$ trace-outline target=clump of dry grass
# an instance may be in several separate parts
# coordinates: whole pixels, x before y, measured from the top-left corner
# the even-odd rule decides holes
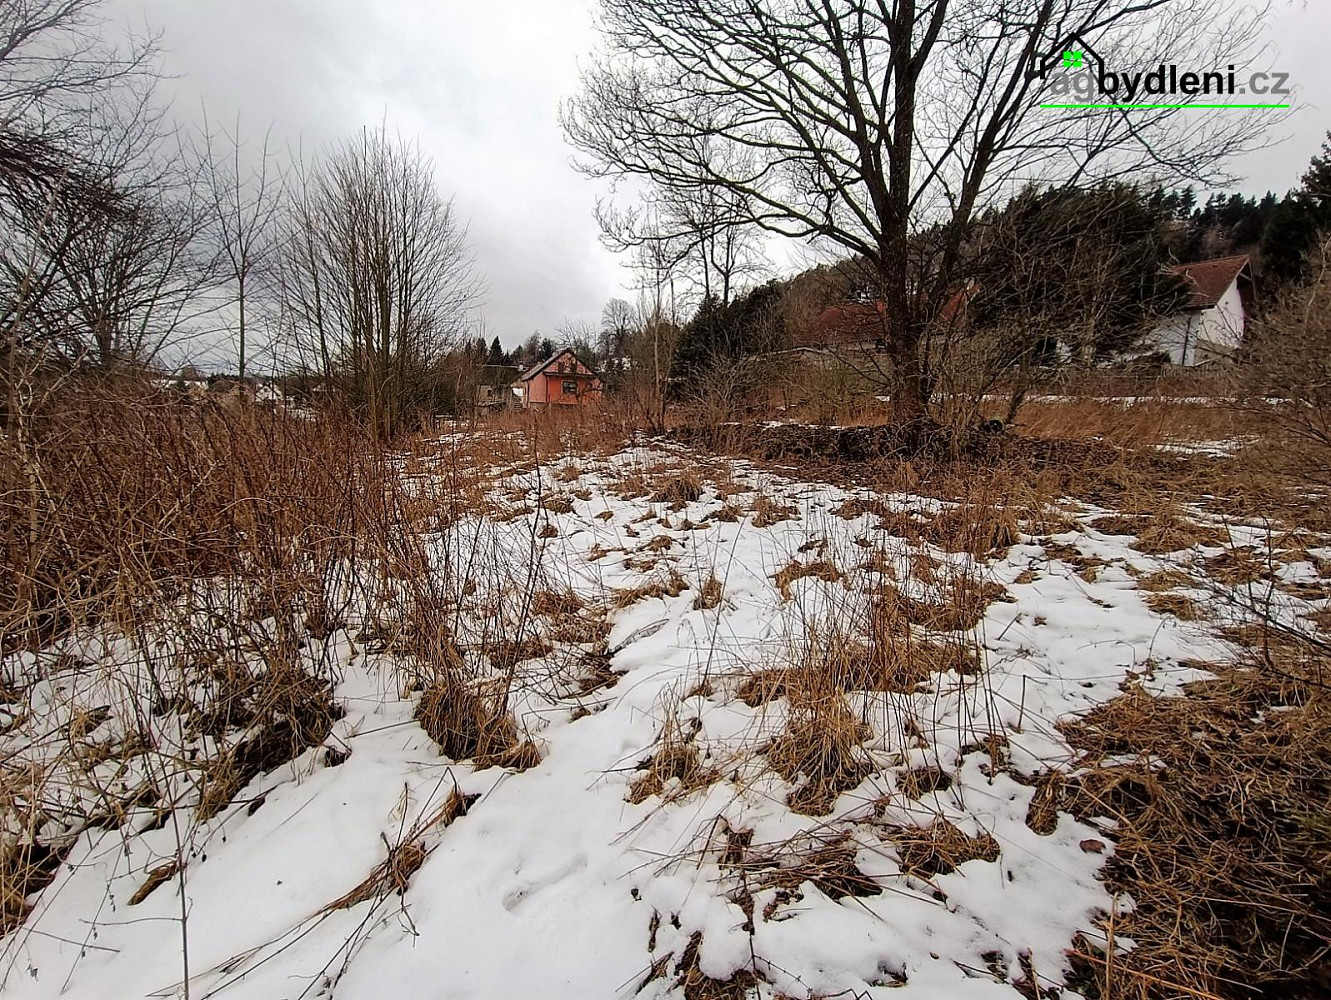
[[[1077,546],[1063,543],[1045,543],[1043,547],[1045,555],[1048,559],[1060,561],[1074,567],[1078,576],[1090,583],[1095,583],[1099,569],[1109,563],[1099,557],[1083,554]]]
[[[681,990],[685,1000],[746,1000],[763,980],[751,969],[740,969],[725,980],[718,980],[708,976],[701,968],[699,955],[703,934],[695,931],[675,967],[676,977],[672,988]],[[672,956],[666,956],[666,965]]]
[[[1138,589],[1154,594],[1191,585],[1193,581],[1188,575],[1180,570],[1172,568],[1168,568],[1151,574],[1138,580],[1137,585]]]
[[[254,778],[277,767],[327,739],[334,722],[343,715],[341,707],[333,703],[329,681],[294,670],[270,670],[250,695],[256,702],[244,710],[251,724],[249,734],[211,761],[204,773],[200,800],[196,812],[199,820],[206,820],[218,814]]]
[[[689,503],[697,502],[701,498],[703,491],[702,480],[694,473],[680,472],[673,475],[666,484],[651,494],[649,503],[671,505],[672,509],[679,510]]]
[[[760,494],[754,501],[752,508],[754,526],[758,528],[765,528],[797,517],[797,513],[794,507],[776,502],[765,495]]]
[[[848,896],[862,898],[880,895],[883,889],[876,880],[862,871],[857,861],[858,845],[848,832],[823,838],[813,837],[808,843],[788,842],[773,850],[750,850],[747,844],[737,848],[733,836],[728,843],[727,856],[722,859],[725,866],[743,874],[749,892],[777,889],[779,898],[794,902],[803,884],[809,883],[835,901]],[[770,920],[776,911],[774,907],[763,916]]]
[[[422,842],[411,841],[390,846],[387,858],[382,862],[358,885],[325,907],[326,912],[350,908],[364,902],[383,898],[392,893],[404,894],[412,877],[429,855]]]
[[[669,535],[661,534],[654,537],[639,547],[639,551],[646,551],[658,554],[661,554],[667,551],[677,544],[676,540]]]
[[[1201,525],[1183,518],[1167,515],[1156,517],[1138,536],[1132,547],[1147,554],[1163,554],[1200,546],[1215,547],[1228,545],[1230,541],[1228,533],[1218,528]]]
[[[381,900],[392,894],[403,895],[407,889],[411,878],[424,863],[432,850],[425,845],[424,832],[429,829],[446,827],[467,813],[478,797],[474,794],[464,794],[455,786],[441,805],[430,815],[421,819],[395,845],[385,840],[387,855],[362,882],[323,908],[325,913],[353,907],[363,902]]]
[[[1255,557],[1253,548],[1249,546],[1234,546],[1206,559],[1204,563],[1205,572],[1207,577],[1233,586],[1242,585],[1270,578],[1272,568]]]
[[[531,660],[540,659],[553,653],[553,646],[544,636],[527,636],[523,638],[494,640],[487,644],[487,649],[491,662],[497,669],[506,671],[519,663]]]
[[[825,582],[840,582],[841,573],[834,563],[827,560],[817,560],[807,563],[792,560],[788,565],[774,574],[773,578],[784,600],[789,600],[791,596],[790,586],[797,580],[808,578],[816,578]]]
[[[1167,592],[1163,593],[1151,593],[1146,596],[1146,604],[1156,614],[1169,615],[1181,621],[1196,621],[1202,617],[1202,611],[1197,602],[1184,595]]]
[[[569,590],[560,591],[542,590],[533,595],[531,603],[531,610],[534,614],[556,618],[563,618],[576,615],[584,609],[585,603],[578,595]]]
[[[148,872],[144,882],[131,896],[127,905],[138,905],[160,886],[178,875],[180,871],[180,865],[178,860],[174,860],[155,867]]]
[[[894,619],[934,631],[962,631],[974,628],[984,616],[989,605],[998,600],[1012,600],[1005,588],[994,582],[976,580],[965,574],[952,574],[937,588],[939,600],[926,600],[909,596],[893,585],[885,582],[877,595],[884,613]]]
[[[739,507],[731,503],[727,502],[709,515],[709,519],[721,522],[732,523],[738,522],[745,512]]]
[[[902,870],[910,874],[927,879],[937,875],[951,873],[960,865],[972,860],[996,861],[999,855],[999,844],[988,832],[972,837],[947,820],[938,818],[928,827],[893,827],[886,832],[896,848]]]
[[[723,588],[720,580],[712,573],[703,584],[694,600],[693,605],[694,610],[710,610],[719,606],[723,597]]]
[[[870,733],[850,710],[843,695],[824,679],[802,672],[787,678],[787,696],[790,702],[786,728],[763,750],[771,769],[795,787],[786,800],[792,811],[808,815],[825,815],[830,812],[838,795],[857,786],[874,768],[861,745]],[[796,679],[799,683],[791,688],[790,681]]]
[[[415,718],[445,756],[457,761],[472,760],[479,770],[497,765],[523,771],[540,763],[540,752],[532,741],[521,739],[516,722],[497,697],[473,690],[455,679],[445,679],[425,690],[419,700]]]
[[[898,776],[897,785],[900,792],[909,798],[919,799],[926,795],[947,790],[952,785],[952,779],[938,766],[923,766],[907,770]]]
[[[10,845],[0,857],[0,936],[22,925],[30,909],[26,897],[44,888],[53,881],[68,848],[54,848],[28,839]]]
[[[1057,771],[1050,771],[1038,776],[1035,785],[1035,791],[1029,804],[1025,822],[1030,829],[1041,836],[1052,834],[1057,827],[1058,814],[1063,798],[1064,775]]]
[[[655,751],[645,764],[640,775],[631,783],[627,799],[630,803],[638,804],[653,796],[660,796],[666,801],[672,801],[709,786],[719,779],[719,772],[705,764],[702,754],[694,740],[697,730],[685,734],[675,715],[669,715],[666,720]]]
[[[921,536],[950,551],[965,551],[977,556],[999,555],[1020,540],[1020,528],[1015,512],[1005,506],[968,503],[950,509],[934,517],[922,526]]]
[[[645,599],[659,599],[669,597],[676,597],[683,593],[688,587],[687,581],[672,567],[668,575],[663,579],[653,580],[634,587],[615,589],[612,593],[612,605],[619,610]]]
[[[835,515],[850,520],[867,515],[871,515],[886,519],[894,516],[894,512],[879,499],[872,497],[866,498],[852,498],[845,501],[837,508],[831,512]]]
[[[1137,536],[1131,547],[1137,550],[1152,555],[1166,554],[1199,546],[1217,547],[1230,544],[1228,533],[1216,528],[1197,524],[1170,511],[1163,511],[1154,515],[1140,515],[1122,514],[1102,516],[1090,522],[1090,526],[1105,534]]]
[[[544,511],[555,514],[568,514],[573,512],[574,506],[571,497],[561,494],[557,494],[544,498],[541,502],[541,506]]]

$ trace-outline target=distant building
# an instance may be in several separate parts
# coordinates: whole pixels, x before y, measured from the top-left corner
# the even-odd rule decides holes
[[[484,410],[496,410],[520,408],[523,406],[521,385],[515,380],[522,371],[518,366],[488,364],[482,366],[476,399],[477,407]]]
[[[881,300],[869,302],[850,302],[833,305],[823,311],[814,321],[808,332],[800,338],[797,347],[808,349],[848,348],[865,351],[884,348],[886,303]],[[966,322],[969,310],[969,304],[977,289],[973,283],[969,283],[954,292],[940,310],[932,329],[942,332]]]
[[[523,408],[536,409],[557,406],[581,406],[600,401],[603,389],[602,379],[579,359],[574,351],[566,348],[532,367],[520,377],[515,385],[521,387]]]
[[[1228,359],[1243,344],[1247,315],[1251,307],[1253,285],[1249,256],[1243,255],[1175,266],[1171,270],[1185,281],[1188,295],[1181,308],[1160,322],[1147,337],[1148,345],[1169,356],[1171,364],[1186,366],[1219,362]]]
[[[813,348],[854,347],[870,348],[876,346],[881,347],[884,335],[884,316],[885,304],[880,301],[871,303],[852,302],[834,305],[824,310],[814,321],[811,327],[798,346]]]

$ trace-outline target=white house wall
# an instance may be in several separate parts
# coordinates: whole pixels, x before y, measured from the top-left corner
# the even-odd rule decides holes
[[[1177,365],[1193,365],[1226,357],[1242,344],[1245,326],[1245,313],[1237,282],[1233,282],[1214,307],[1200,310],[1187,310],[1166,318],[1154,330],[1149,339],[1157,349],[1169,355],[1171,363]]]
[[[1206,353],[1226,355],[1237,349],[1242,343],[1245,325],[1244,310],[1237,283],[1231,284],[1215,307],[1201,312],[1200,345],[1197,361],[1206,360],[1201,355]]]

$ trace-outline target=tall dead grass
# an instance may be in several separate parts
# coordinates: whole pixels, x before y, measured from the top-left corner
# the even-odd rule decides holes
[[[182,873],[195,829],[243,803],[242,790],[258,776],[326,744],[343,712],[336,694],[348,653],[384,661],[402,691],[420,693],[418,720],[446,756],[477,766],[533,767],[541,756],[514,713],[513,690],[526,684],[549,684],[562,669],[585,671],[585,659],[604,637],[584,627],[553,656],[552,636],[564,618],[536,598],[554,591],[536,554],[545,543],[522,523],[469,533],[445,530],[487,510],[488,475],[536,470],[571,445],[611,440],[604,425],[517,422],[502,434],[405,438],[384,446],[349,422],[244,403],[188,402],[179,395],[128,381],[73,382],[29,410],[7,413],[7,433],[0,441],[0,650],[4,659],[5,754],[0,761],[0,931],[22,924],[31,894],[48,882],[76,837],[88,828],[174,824],[181,853],[167,868]],[[47,719],[52,690],[70,692]],[[344,752],[332,745],[323,754],[332,762]]]

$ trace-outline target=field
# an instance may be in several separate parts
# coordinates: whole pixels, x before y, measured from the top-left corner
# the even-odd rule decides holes
[[[382,448],[348,425],[274,410],[113,397],[43,416],[5,454],[0,753],[4,846],[0,907],[0,987],[6,997],[733,997],[1316,997],[1331,989],[1331,741],[1325,671],[1331,639],[1331,525],[1320,484],[1290,470],[1280,429],[1215,395],[1033,397],[1018,428],[952,454],[843,460],[791,445],[807,429],[793,410],[772,424],[650,437],[614,415],[572,421],[521,417],[443,427]]]

